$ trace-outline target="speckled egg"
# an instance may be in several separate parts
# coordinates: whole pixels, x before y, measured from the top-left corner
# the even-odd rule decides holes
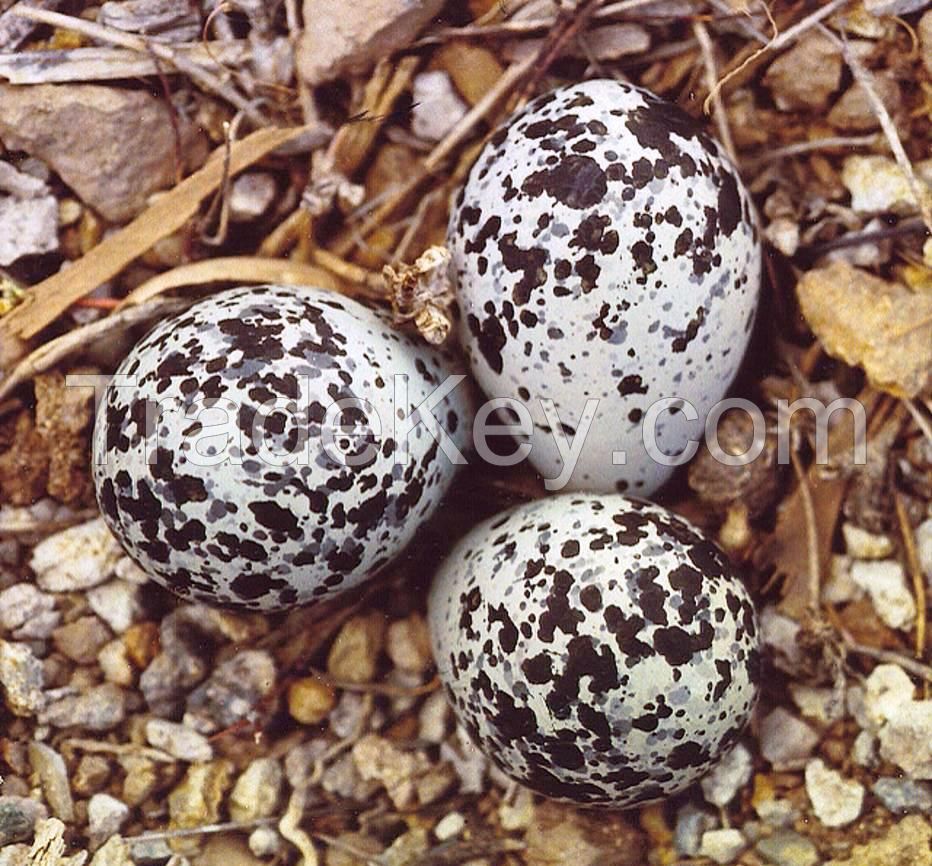
[[[710,407],[724,395],[737,371],[752,331],[760,284],[760,250],[747,193],[717,144],[700,125],[677,107],[640,88],[612,80],[591,80],[538,96],[495,133],[479,157],[452,210],[448,234],[461,311],[461,334],[476,378],[488,396],[518,400],[530,410],[530,461],[559,488],[649,495],[674,472],[663,456],[679,457],[691,439],[699,439]],[[589,400],[599,401],[578,462],[563,459],[554,432],[569,441],[585,431]],[[660,463],[645,448],[641,427],[655,427]],[[648,411],[661,398],[674,401],[655,418]],[[697,410],[693,422],[682,409],[685,400]],[[549,415],[540,401],[553,400]]]
[[[429,621],[438,672],[458,718],[482,750],[510,777],[546,796],[592,806],[625,808],[653,801],[683,789],[708,771],[739,737],[755,705],[761,663],[754,605],[729,560],[693,526],[660,506],[614,494],[597,497],[563,493],[519,507],[477,525],[454,549],[437,574],[429,600]]]
[[[98,501],[106,521],[128,552],[153,578],[182,596],[220,605],[269,611],[326,597],[361,583],[397,555],[438,505],[457,468],[423,422],[404,437],[408,455],[394,437],[421,416],[411,414],[452,371],[445,357],[396,331],[386,316],[352,300],[321,289],[262,286],[228,290],[195,304],[187,312],[158,324],[127,356],[101,402],[94,433],[94,474]],[[470,425],[469,397],[461,386],[449,391],[431,413],[459,449]]]

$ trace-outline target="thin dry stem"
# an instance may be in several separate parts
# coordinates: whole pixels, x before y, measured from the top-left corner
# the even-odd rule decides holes
[[[918,407],[914,404],[912,400],[907,399],[903,401],[907,410],[920,430],[928,441],[932,444],[932,426],[923,416]]]
[[[712,42],[707,28],[701,20],[695,20],[693,24],[693,31],[699,45],[702,54],[709,94],[705,101],[703,108],[708,114],[711,105],[720,140],[733,164],[738,166],[738,159],[724,104],[721,97],[720,89],[717,85],[718,75]]]
[[[112,332],[123,329],[158,316],[183,309],[187,302],[175,299],[162,299],[142,305],[126,309],[70,331],[41,345],[22,360],[0,384],[0,401],[14,390],[37,375],[48,370],[74,353],[84,350]]]
[[[806,525],[809,577],[808,587],[809,591],[809,606],[814,613],[820,608],[821,588],[821,570],[818,546],[818,535],[815,510],[808,478],[794,449],[790,449],[790,456],[799,487]]]
[[[912,580],[913,588],[916,598],[916,607],[915,656],[920,662],[925,656],[927,615],[925,579],[923,575],[916,545],[915,538],[901,495],[896,493],[894,499],[896,512],[906,560],[907,568]]]
[[[200,65],[181,54],[168,45],[79,18],[51,11],[19,5],[10,11],[20,16],[41,23],[79,33],[95,40],[123,47],[156,57],[170,64],[178,71],[186,75],[205,90],[224,99],[246,114],[257,127],[269,126],[271,121],[248,100],[231,86]]]
[[[481,122],[508,93],[531,71],[538,59],[534,56],[530,56],[507,68],[496,84],[460,120],[431,152],[425,160],[422,168],[403,184],[377,209],[367,219],[355,232],[363,239],[388,219],[395,211],[432,173],[436,172],[471,133],[476,125]],[[344,258],[357,243],[357,238],[351,233],[336,242],[333,246],[333,253]]]
[[[847,64],[867,97],[873,111],[889,144],[895,160],[905,175],[911,191],[918,204],[924,222],[928,230],[932,234],[932,195],[927,184],[917,176],[912,164],[907,155],[894,123],[876,88],[873,75],[861,62],[851,50],[847,39],[841,39],[823,25],[819,25],[820,31],[840,48]]]

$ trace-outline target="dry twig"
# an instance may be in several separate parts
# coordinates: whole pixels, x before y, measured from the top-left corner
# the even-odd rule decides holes
[[[228,84],[218,78],[211,72],[171,46],[68,15],[30,7],[18,6],[15,10],[16,14],[31,20],[79,33],[93,39],[133,50],[169,63],[178,71],[188,76],[195,84],[227,101],[246,114],[257,127],[269,126],[270,120],[241,94]]]
[[[927,612],[925,580],[920,563],[913,530],[908,518],[902,497],[899,493],[895,493],[894,498],[895,508],[904,550],[908,572],[910,574],[916,599],[915,657],[921,661],[925,656]]]

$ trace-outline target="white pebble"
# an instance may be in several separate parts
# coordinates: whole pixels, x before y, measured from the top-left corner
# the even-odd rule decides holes
[[[257,219],[262,216],[274,200],[277,190],[275,178],[271,174],[264,172],[250,172],[237,177],[233,182],[229,201],[230,213],[230,219],[235,222],[247,222]]]
[[[932,518],[928,518],[916,528],[915,535],[915,539],[920,566],[927,579],[932,583]]]
[[[783,708],[778,707],[762,719],[759,732],[760,736],[761,753],[778,771],[802,768],[820,739],[819,734],[807,724]]]
[[[123,634],[141,615],[141,606],[138,586],[121,580],[112,580],[104,584],[93,588],[86,594],[89,604],[94,613],[108,624],[115,634]]]
[[[891,712],[886,723],[879,732],[880,752],[881,757],[901,767],[909,778],[925,780],[932,779],[932,700],[914,701],[896,706]]]
[[[740,789],[749,782],[753,768],[753,759],[747,747],[739,742],[732,750],[725,755],[701,781],[701,788],[706,800],[713,805],[723,808],[728,805]]]
[[[917,208],[916,200],[909,182],[903,171],[891,157],[877,155],[853,155],[845,159],[841,179],[851,194],[851,208],[858,213],[877,213],[891,211],[904,214],[915,212]],[[919,176],[928,183],[932,161],[926,160],[913,165]]]
[[[842,527],[842,531],[848,555],[857,560],[866,560],[883,559],[890,556],[893,552],[893,546],[889,537],[885,535],[872,533],[847,521]]]
[[[804,716],[821,724],[830,724],[843,718],[845,710],[844,692],[833,688],[816,687],[794,682],[789,685],[790,692],[794,702]]]
[[[699,853],[701,857],[706,857],[723,866],[732,862],[748,844],[739,830],[730,828],[706,831],[703,835]]]
[[[89,832],[92,848],[97,848],[112,836],[118,833],[129,816],[129,806],[117,799],[105,793],[98,793],[93,795],[88,803],[88,812]]]
[[[906,576],[900,563],[891,559],[876,561],[857,561],[852,564],[851,575],[853,582],[867,592],[878,616],[885,624],[895,629],[908,629],[914,624],[916,613],[915,601],[907,583]]]
[[[816,815],[826,827],[843,827],[855,820],[861,813],[865,791],[862,785],[854,780],[847,780],[836,771],[827,767],[821,759],[814,759],[807,764],[805,772],[806,789]]]
[[[102,518],[97,518],[84,524],[61,531],[40,542],[33,550],[30,565],[36,575],[36,582],[43,589],[50,592],[66,592],[86,589],[103,583],[109,576],[122,553],[118,543],[107,527]]]
[[[203,762],[210,761],[213,757],[213,749],[206,737],[185,725],[161,719],[150,719],[146,725],[146,736],[150,745],[165,752],[182,761],[195,762]]]
[[[412,132],[420,138],[430,141],[440,141],[468,110],[468,105],[457,94],[447,73],[441,70],[422,73],[415,78],[413,88]]]
[[[867,768],[871,768],[876,764],[877,758],[877,745],[875,736],[869,731],[863,729],[856,737],[852,746],[851,755],[854,762],[858,765]]]
[[[434,828],[434,834],[438,840],[442,842],[459,836],[465,826],[465,819],[459,812],[453,812],[448,814],[438,822]]]
[[[869,726],[875,731],[902,706],[912,702],[915,689],[909,677],[899,666],[891,664],[883,664],[877,666],[865,682],[863,697],[864,714]]]

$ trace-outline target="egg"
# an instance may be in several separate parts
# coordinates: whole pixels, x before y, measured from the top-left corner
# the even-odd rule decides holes
[[[739,738],[755,704],[759,684],[760,648],[754,605],[730,561],[692,525],[660,506],[615,494],[597,496],[566,493],[528,503],[479,524],[456,545],[436,575],[429,597],[429,627],[438,672],[456,716],[484,753],[512,778],[545,796],[595,807],[625,808],[657,800],[683,789],[707,772]]]
[[[357,585],[395,558],[436,508],[458,468],[454,458],[472,421],[469,399],[462,387],[444,385],[453,372],[448,358],[393,329],[387,316],[348,298],[319,289],[261,286],[229,290],[203,300],[178,316],[160,322],[126,357],[104,395],[97,417],[93,439],[95,488],[103,517],[131,557],[157,581],[184,597],[244,609],[273,610],[324,598]],[[448,437],[427,430],[432,417]]]
[[[538,96],[491,137],[455,200],[447,230],[461,316],[461,336],[476,379],[487,395],[524,405],[531,462],[556,489],[651,494],[688,458],[711,407],[724,395],[736,375],[751,334],[759,297],[761,256],[749,198],[735,170],[703,127],[674,105],[638,87],[612,80],[591,80]]]

